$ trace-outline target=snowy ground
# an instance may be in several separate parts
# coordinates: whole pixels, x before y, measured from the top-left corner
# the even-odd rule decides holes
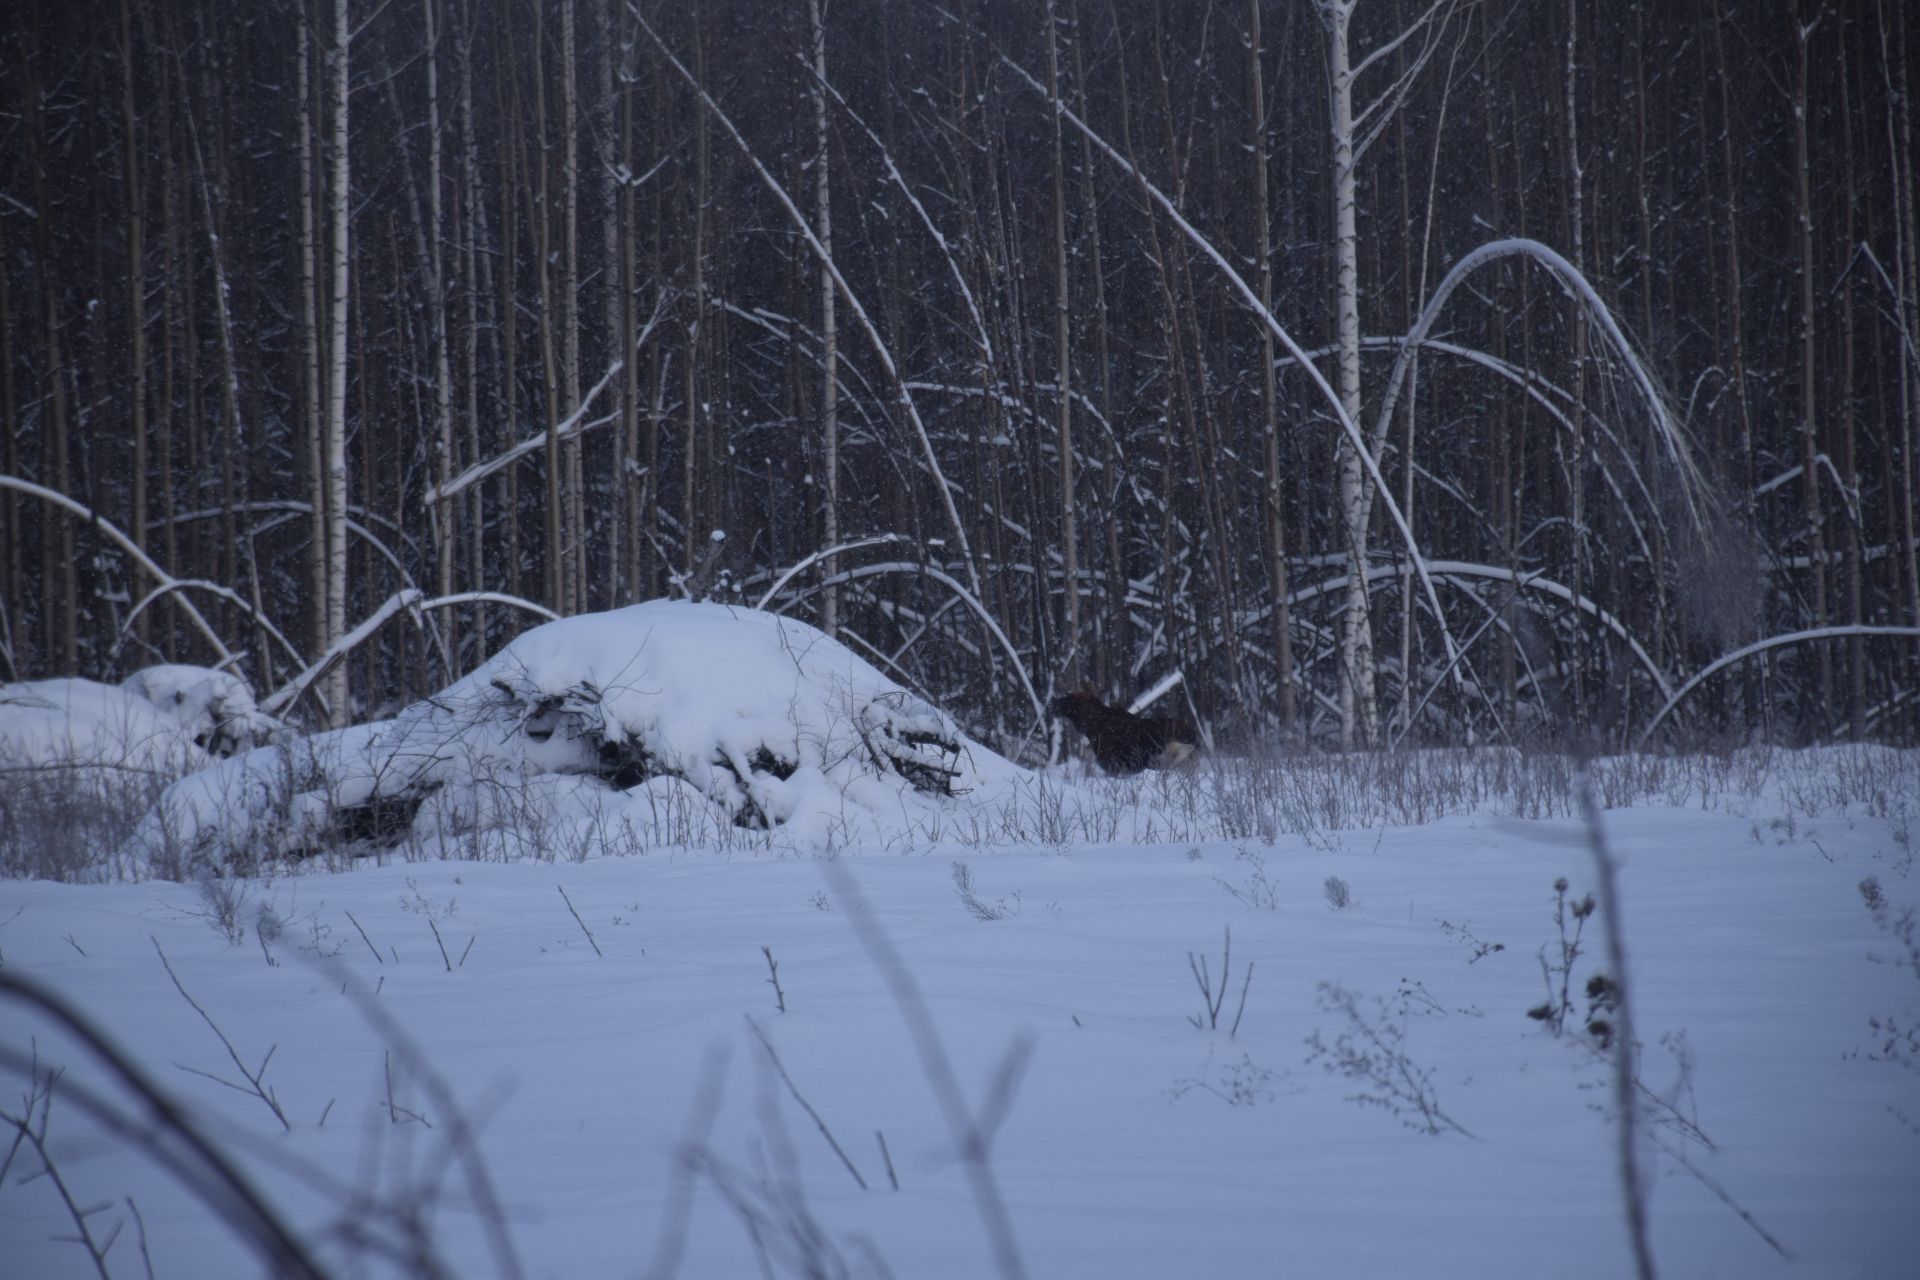
[[[1032,1276],[1627,1276],[1605,1062],[1577,1026],[1558,1039],[1525,1012],[1545,999],[1541,955],[1556,961],[1555,878],[1577,899],[1594,886],[1585,830],[1560,797],[1524,821],[1509,796],[1409,825],[1329,821],[1273,837],[1133,844],[930,844],[822,858],[676,847],[581,861],[407,861],[225,884],[237,942],[221,930],[219,893],[190,884],[0,882],[0,957],[78,1005],[220,1141],[330,1268],[396,1274],[345,1229],[392,1238],[411,1214],[418,1245],[460,1276],[757,1276],[763,1250],[777,1274],[976,1277],[1004,1268],[979,1193],[1000,1199],[1019,1264]],[[1833,751],[1697,767],[1723,783],[1609,810],[1647,1089],[1644,1139],[1654,1260],[1667,1276],[1882,1277],[1912,1273],[1920,1241],[1920,1061],[1904,1032],[1920,1018],[1920,973],[1894,930],[1920,897],[1913,861],[1915,756]],[[58,1173],[100,1237],[124,1225],[107,1259],[114,1275],[141,1275],[139,1225],[157,1276],[259,1274],[246,1248],[131,1141],[104,1134],[81,1113],[80,1088],[130,1106],[89,1055],[39,1014],[0,1004],[0,1050],[64,1067],[45,1132]],[[0,1271],[21,1277],[93,1274],[56,1188],[23,1147],[0,1185]],[[1328,1071],[1309,1044],[1367,1046],[1325,984],[1336,984],[1414,1073],[1443,1132],[1430,1134],[1417,1106],[1356,1101],[1409,1083],[1395,1061],[1371,1048],[1385,1081]],[[992,1131],[986,1179],[970,1177],[897,982],[917,988],[970,1114]],[[287,1121],[246,1091],[237,1065],[162,967],[162,952],[185,989],[263,1079]],[[1232,964],[1218,1029],[1209,1029],[1189,952],[1219,988],[1226,928]],[[1572,967],[1573,1000],[1604,959],[1597,916]],[[1179,824],[1179,785],[1116,790]],[[759,1046],[754,1026],[861,1177],[863,1190]],[[20,1116],[28,1082],[15,1070],[0,1109]],[[1871,875],[1888,904],[1877,921],[1858,886]],[[898,953],[897,968],[863,941],[863,922]],[[1784,1260],[1715,1188],[1793,1255]],[[261,907],[281,928],[262,945]]]

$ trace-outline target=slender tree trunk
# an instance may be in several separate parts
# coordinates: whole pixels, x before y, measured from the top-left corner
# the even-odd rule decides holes
[[[300,325],[303,360],[301,390],[301,440],[304,445],[310,521],[307,555],[310,617],[309,641],[316,656],[328,648],[326,602],[328,598],[327,525],[327,487],[324,402],[328,392],[321,373],[321,303],[319,269],[320,250],[315,210],[315,194],[319,181],[314,144],[310,53],[307,21],[296,22],[296,127],[299,157],[298,170],[300,293]]]
[[[821,467],[823,474],[822,545],[830,549],[840,542],[840,451],[838,409],[838,381],[837,296],[831,269],[823,260],[818,271],[822,356],[820,416],[821,430]],[[827,55],[824,0],[809,0],[815,130],[815,232],[828,258],[833,254],[829,137],[827,107]],[[830,582],[822,591],[821,624],[828,636],[839,635],[840,589]],[[829,579],[835,573],[835,557],[829,556],[822,561],[821,575]]]
[[[132,515],[127,529],[136,546],[147,546],[148,483],[150,466],[147,416],[147,374],[144,261],[143,256],[144,217],[138,124],[135,109],[137,63],[132,33],[130,0],[119,0],[119,26],[121,57],[122,174],[127,213],[126,238],[126,298],[128,314],[129,355],[128,427],[133,437],[134,455],[131,482]],[[145,642],[149,632],[147,614],[140,615],[137,634]],[[8,416],[9,434],[14,419]]]
[[[565,302],[557,300],[552,276],[555,255],[548,147],[544,45],[544,14],[536,12],[533,69],[536,144],[539,149],[537,195],[533,216],[536,231],[538,292],[540,300],[539,335],[546,417],[545,480],[546,595],[550,607],[563,615],[571,612],[568,599],[566,493],[566,456],[559,433],[566,402],[561,370],[564,351],[556,351],[556,324],[564,326]]]
[[[331,104],[332,161],[330,186],[332,287],[328,402],[324,449],[326,483],[326,569],[324,649],[333,647],[345,634],[349,583],[346,531],[348,495],[347,441],[347,399],[348,335],[351,269],[350,239],[351,177],[349,145],[350,43],[349,0],[334,0],[333,40],[329,54],[332,65]],[[339,662],[322,678],[322,693],[335,725],[345,724],[351,716],[346,662]]]
[[[1328,33],[1328,74],[1331,97],[1333,206],[1336,289],[1337,390],[1344,410],[1356,426],[1361,420],[1356,168],[1351,67],[1348,39],[1354,0],[1321,0],[1321,14]],[[1375,691],[1374,650],[1367,586],[1369,489],[1363,461],[1349,440],[1342,438],[1337,449],[1340,505],[1343,514],[1348,573],[1340,631],[1339,699],[1342,746],[1372,746],[1378,740],[1378,711]]]
[[[1843,506],[1848,515],[1845,561],[1848,624],[1857,628],[1866,622],[1863,606],[1863,506],[1856,440],[1857,393],[1855,383],[1856,359],[1855,282],[1850,273],[1840,286],[1841,372],[1839,383],[1840,470],[1844,487]],[[1845,26],[1836,42],[1846,191],[1842,214],[1844,225],[1843,246],[1856,244],[1856,207],[1860,198],[1855,148],[1853,91]],[[1849,738],[1858,741],[1864,736],[1866,701],[1864,636],[1854,635],[1847,640],[1847,717]]]
[[[1278,717],[1283,734],[1291,735],[1297,715],[1294,685],[1288,574],[1274,342],[1270,327],[1261,325],[1261,433],[1265,465],[1264,508],[1266,515]],[[1271,311],[1273,303],[1273,275],[1271,258],[1266,90],[1264,86],[1261,0],[1248,0],[1249,44],[1248,66],[1250,135],[1249,148],[1253,156],[1257,286],[1261,308]]]
[[[454,475],[455,456],[452,404],[452,381],[444,255],[445,229],[442,189],[443,182],[442,137],[438,78],[439,48],[439,0],[421,0],[425,35],[426,89],[428,113],[428,206],[426,234],[428,242],[428,303],[434,359],[434,437],[435,473],[443,487]],[[435,506],[436,594],[444,596],[453,592],[456,543],[455,504],[444,500]],[[458,636],[453,632],[450,616],[443,612],[447,648],[449,652],[458,650]]]
[[[462,13],[462,29],[457,43],[462,159],[463,218],[460,245],[461,294],[464,310],[462,399],[469,459],[482,458],[480,338],[483,301],[491,292],[483,278],[489,259],[479,251],[485,232],[485,207],[481,187],[473,99],[473,42],[476,19],[470,7]],[[456,526],[464,526],[467,534],[466,580],[474,590],[485,590],[491,586],[485,560],[486,528],[485,485],[473,485],[455,516]],[[472,632],[482,653],[488,651],[488,611],[485,603],[474,606]],[[498,325],[488,326],[497,351]]]
[[[1571,441],[1564,469],[1569,498],[1572,535],[1569,584],[1577,599],[1587,592],[1589,534],[1584,490],[1587,452],[1586,410],[1589,327],[1584,313],[1573,317]],[[1578,271],[1586,271],[1585,237],[1584,176],[1579,147],[1578,122],[1578,23],[1577,0],[1567,0],[1564,87],[1570,260]],[[1573,668],[1568,683],[1572,691],[1572,724],[1582,734],[1590,725],[1587,689],[1591,653],[1585,621],[1576,619]]]
[[[1080,641],[1078,540],[1075,504],[1075,462],[1071,404],[1071,339],[1064,157],[1060,119],[1059,70],[1055,0],[1047,0],[1044,17],[1047,33],[1048,67],[1053,193],[1053,232],[1055,259],[1055,331],[1057,382],[1057,439],[1060,491],[1060,515],[1063,607],[1060,645],[1064,663],[1062,679],[1068,688],[1078,688],[1081,665]]]
[[[1829,621],[1826,549],[1818,448],[1814,314],[1814,268],[1810,182],[1811,159],[1807,133],[1809,59],[1808,40],[1819,19],[1802,22],[1797,3],[1789,14],[1795,53],[1795,76],[1793,100],[1799,311],[1796,334],[1800,353],[1800,442],[1808,553],[1812,577],[1812,627],[1825,627]],[[1819,696],[1810,710],[1824,731],[1830,720],[1833,701],[1832,648],[1824,642],[1814,645]]]
[[[581,328],[580,323],[578,118],[577,55],[575,35],[575,0],[561,0],[562,62],[562,119],[563,249],[561,296],[563,343],[564,412],[571,416],[581,401]],[[580,613],[585,608],[582,592],[586,551],[582,441],[577,433],[561,445],[565,469],[565,524],[561,570],[565,613]]]

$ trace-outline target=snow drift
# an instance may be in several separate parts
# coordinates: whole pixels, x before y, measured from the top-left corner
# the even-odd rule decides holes
[[[250,686],[231,673],[196,666],[164,665],[141,670],[118,687],[82,678],[60,678],[0,685],[0,763],[21,768],[63,768],[109,776],[115,773],[172,776],[204,766],[211,758],[226,756],[271,741],[285,733],[279,722],[259,711]]]
[[[360,852],[405,844],[430,857],[574,856],[758,836],[769,847],[813,851],[942,831],[956,814],[1014,804],[1032,775],[962,734],[949,717],[810,625],[768,613],[719,605],[658,601],[545,624],[519,637],[466,677],[388,720],[275,744],[206,768],[170,786],[126,847],[122,874],[176,874],[196,867],[243,873],[269,861],[333,850]],[[1081,798],[1050,794],[1055,807]]]

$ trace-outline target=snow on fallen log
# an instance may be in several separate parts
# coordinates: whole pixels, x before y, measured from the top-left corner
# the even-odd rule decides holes
[[[964,735],[950,717],[808,624],[759,610],[675,601],[657,601],[609,612],[562,619],[527,631],[467,676],[387,720],[279,743],[203,769],[169,787],[122,852],[122,875],[247,872],[271,863],[323,852],[361,853],[401,845],[424,856],[491,858],[583,856],[693,843],[814,851],[907,838],[935,839],[965,812],[990,829],[1037,787],[1031,774]],[[1049,801],[1073,809],[1083,801],[1071,788],[1052,783]]]

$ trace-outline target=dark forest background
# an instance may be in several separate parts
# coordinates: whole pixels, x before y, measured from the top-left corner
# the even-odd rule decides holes
[[[1802,740],[1916,737],[1919,659],[1913,486],[1920,403],[1911,93],[1920,27],[1901,0],[1359,0],[702,0],[17,0],[0,21],[0,678],[120,675],[158,660],[233,663],[284,711],[339,723],[430,692],[540,618],[672,594],[754,603],[809,554],[854,542],[779,584],[773,604],[818,623],[1003,747],[1031,744],[1037,698],[1083,683],[1123,699],[1180,670],[1176,693],[1220,740],[1519,741],[1546,730],[1628,745],[1713,661],[1766,639],[1828,629],[1730,662],[1689,691],[1660,731]],[[1342,332],[1330,30],[1351,11],[1359,425],[1426,561],[1429,590],[1381,501],[1351,525],[1336,412],[1201,244],[1213,247],[1332,381]],[[1640,379],[1596,312],[1530,247],[1474,265],[1446,300],[1385,421],[1376,421],[1422,303],[1473,249],[1510,238],[1548,245],[1585,277],[1647,375]],[[1364,570],[1368,650],[1340,623],[1353,568]],[[364,621],[380,619],[323,680],[309,665]],[[845,287],[821,279],[826,244]]]

